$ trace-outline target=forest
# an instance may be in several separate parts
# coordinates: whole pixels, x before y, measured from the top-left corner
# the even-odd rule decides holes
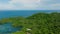
[[[22,29],[19,31],[13,32],[10,34],[60,34],[60,13],[58,12],[53,12],[51,13],[37,13],[27,17],[23,17],[19,16],[20,17],[15,17],[3,18],[4,19],[0,20],[0,24],[3,24],[8,22],[12,23],[13,28],[14,27],[18,27],[22,26]],[[28,29],[30,30],[27,30]]]

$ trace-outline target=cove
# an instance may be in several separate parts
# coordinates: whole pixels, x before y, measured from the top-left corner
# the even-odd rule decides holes
[[[23,28],[21,27],[13,27],[11,23],[6,23],[4,24],[0,24],[0,34],[6,34],[14,32],[19,31]]]

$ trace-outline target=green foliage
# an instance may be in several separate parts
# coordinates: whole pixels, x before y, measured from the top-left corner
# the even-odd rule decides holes
[[[26,28],[30,28],[31,29],[30,33],[35,34],[60,34],[60,13],[55,12],[53,13],[38,13],[33,15],[26,18],[22,17],[9,18],[8,17],[9,22],[12,22],[12,24],[14,27],[23,26],[22,31],[16,32],[12,34],[26,34]],[[4,20],[1,21],[4,22]],[[5,18],[5,20],[6,20],[6,19]],[[8,21],[7,20],[7,22],[8,22]]]

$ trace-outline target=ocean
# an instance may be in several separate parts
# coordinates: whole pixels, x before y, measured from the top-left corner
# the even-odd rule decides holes
[[[0,19],[3,18],[14,17],[20,16],[27,17],[33,15],[31,14],[40,13],[42,12],[43,13],[47,13],[56,12],[60,12],[60,10],[0,10]]]

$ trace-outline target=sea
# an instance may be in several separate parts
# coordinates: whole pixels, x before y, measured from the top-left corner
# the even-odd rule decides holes
[[[0,10],[0,19],[5,18],[12,17],[16,17],[20,16],[25,17],[31,16],[32,14],[39,13],[47,13],[56,12],[60,12],[60,10]]]

